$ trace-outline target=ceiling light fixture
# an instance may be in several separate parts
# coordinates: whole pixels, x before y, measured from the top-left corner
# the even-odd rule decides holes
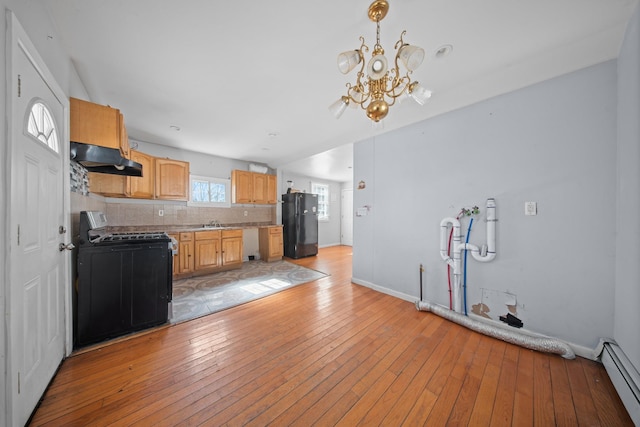
[[[338,57],[338,68],[344,75],[355,68],[358,64],[362,64],[358,73],[355,85],[347,83],[347,94],[339,99],[329,107],[336,118],[340,117],[349,105],[355,107],[360,106],[371,120],[378,122],[386,117],[390,106],[394,105],[399,97],[408,95],[422,106],[431,96],[431,92],[420,85],[417,81],[412,82],[409,76],[423,61],[425,53],[422,48],[407,44],[402,40],[407,31],[403,31],[394,48],[397,52],[393,66],[389,69],[389,64],[384,54],[384,50],[380,44],[380,22],[387,14],[389,6],[387,0],[376,0],[370,6],[368,12],[369,19],[376,23],[377,28],[376,39],[371,58],[366,65],[363,52],[368,52],[369,48],[365,44],[364,38],[360,35],[361,47],[355,50],[343,52]],[[408,71],[402,75],[399,65],[400,61]]]

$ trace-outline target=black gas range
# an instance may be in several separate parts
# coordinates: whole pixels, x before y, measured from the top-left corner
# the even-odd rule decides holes
[[[79,347],[166,323],[171,311],[172,289],[172,240],[166,233],[108,233],[108,223],[105,213],[98,211],[83,211],[80,215],[77,270],[78,276],[75,299],[75,346]]]

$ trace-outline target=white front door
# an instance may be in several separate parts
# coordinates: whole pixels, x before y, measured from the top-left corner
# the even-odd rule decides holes
[[[9,425],[24,425],[35,407],[64,356],[65,351],[69,286],[69,251],[60,249],[60,244],[69,242],[68,221],[65,217],[65,204],[69,201],[65,186],[65,173],[68,174],[68,149],[65,120],[68,103],[15,17],[10,13],[11,42],[9,86],[11,93],[6,93],[11,101],[9,125],[10,169],[10,227],[9,238],[10,267],[6,321],[9,326],[9,358],[7,362],[7,378],[9,382]]]
[[[341,244],[351,246],[353,245],[353,189],[342,189],[341,211]]]

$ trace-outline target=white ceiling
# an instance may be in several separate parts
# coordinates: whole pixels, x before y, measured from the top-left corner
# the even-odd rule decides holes
[[[434,92],[430,101],[423,108],[411,101],[392,106],[382,129],[374,128],[363,111],[348,109],[339,121],[332,116],[327,107],[346,92],[346,83],[355,81],[354,72],[344,77],[335,66],[338,52],[359,48],[361,34],[370,48],[375,44],[376,26],[366,17],[370,0],[327,0],[317,3],[295,0],[260,1],[256,0],[36,0],[46,5],[56,25],[60,41],[67,50],[92,101],[113,106],[123,111],[130,138],[224,157],[265,163],[273,167],[320,178],[342,181],[351,179],[352,143],[543,80],[617,57],[626,26],[638,0],[390,0],[390,12],[381,23],[381,43],[389,57],[394,56],[394,45],[403,30],[407,30],[404,41],[425,48],[427,58],[412,77]],[[445,44],[454,46],[450,55],[437,59],[434,53]]]

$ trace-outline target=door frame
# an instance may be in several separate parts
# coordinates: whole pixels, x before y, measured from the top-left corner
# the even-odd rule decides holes
[[[4,371],[3,376],[5,387],[0,387],[0,412],[5,414],[4,419],[0,419],[0,424],[13,425],[12,402],[12,380],[13,364],[10,347],[8,348],[11,319],[6,313],[10,313],[12,266],[10,260],[11,249],[17,241],[17,230],[13,230],[14,226],[11,216],[12,207],[11,203],[15,196],[12,183],[17,175],[11,162],[14,150],[15,141],[13,137],[14,128],[23,126],[23,117],[13,117],[13,106],[18,84],[14,77],[14,47],[19,45],[29,57],[34,67],[63,106],[63,123],[61,123],[60,146],[60,154],[64,160],[69,158],[69,146],[66,142],[69,138],[69,99],[58,83],[12,11],[7,9],[6,14],[5,99],[5,135],[7,143],[5,151],[0,153],[4,166],[4,186],[0,200],[2,208],[0,214],[4,227],[0,235],[3,243],[1,251],[4,275],[0,276],[0,306],[2,310],[0,318],[0,355]],[[65,251],[63,265],[65,282],[65,292],[63,304],[64,326],[64,358],[72,352],[72,314],[71,251]],[[69,162],[62,161],[63,184],[63,225],[69,233],[67,238],[71,239],[70,214],[70,187]]]
[[[348,203],[350,203],[350,208],[351,226],[349,231],[350,237],[350,242],[351,242],[349,246],[353,246],[353,188],[343,188],[341,191],[341,212],[340,235],[340,243],[344,245],[344,232],[345,228],[344,224],[345,210],[345,200],[348,200]],[[345,195],[350,194],[350,198]]]

